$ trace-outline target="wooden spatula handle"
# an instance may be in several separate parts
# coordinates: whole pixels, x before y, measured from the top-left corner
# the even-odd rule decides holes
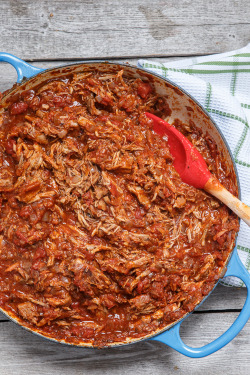
[[[217,198],[230,208],[237,215],[250,226],[250,207],[245,204],[233,195],[222,185],[220,183],[213,175],[207,182],[204,187],[205,190]]]

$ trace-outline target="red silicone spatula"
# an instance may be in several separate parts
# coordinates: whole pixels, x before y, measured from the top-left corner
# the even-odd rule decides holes
[[[229,192],[218,180],[215,176],[211,174],[202,156],[188,139],[174,127],[158,117],[150,113],[146,112],[147,117],[153,120],[153,130],[162,137],[167,136],[167,138],[171,154],[174,158],[173,164],[176,170],[179,174],[183,182],[200,189],[203,189],[211,194],[220,200],[226,205],[250,226],[250,207],[243,203]]]

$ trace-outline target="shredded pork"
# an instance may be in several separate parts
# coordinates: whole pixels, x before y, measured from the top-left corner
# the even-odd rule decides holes
[[[168,144],[151,130],[151,122],[143,113],[149,111],[164,118],[171,113],[166,99],[158,97],[149,83],[124,77],[121,70],[118,74],[82,73],[50,81],[13,99],[8,109],[4,111],[0,125],[0,181],[1,203],[0,225],[1,235],[0,266],[0,304],[5,310],[15,314],[23,324],[45,335],[73,343],[90,343],[97,346],[102,346],[144,336],[175,321],[194,308],[215,284],[227,258],[238,227],[238,220],[225,206],[205,193],[183,183],[173,166]],[[226,172],[215,145],[208,135],[202,135],[192,122],[185,124],[176,119],[175,126],[193,142],[209,164],[209,168],[232,192],[236,190],[233,178]]]

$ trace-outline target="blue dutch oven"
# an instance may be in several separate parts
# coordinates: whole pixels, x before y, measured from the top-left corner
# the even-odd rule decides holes
[[[187,114],[185,111],[187,105],[193,109],[191,115],[196,123],[204,132],[209,131],[216,142],[218,148],[225,159],[239,186],[237,171],[233,159],[226,141],[217,126],[203,107],[193,98],[182,89],[172,82],[156,74],[153,74],[143,69],[131,66],[127,64],[116,64],[107,62],[95,61],[89,61],[46,70],[35,67],[16,57],[7,53],[0,53],[0,61],[9,63],[17,70],[17,85],[5,95],[2,102],[3,107],[9,95],[29,89],[44,81],[69,73],[76,73],[91,69],[97,69],[101,71],[116,71],[123,69],[125,74],[134,78],[150,79],[159,94],[168,96],[168,102],[174,115],[183,120]],[[204,357],[213,353],[220,349],[230,342],[242,329],[247,322],[250,316],[250,276],[240,260],[237,251],[236,245],[234,242],[230,249],[231,251],[220,277],[234,276],[242,280],[246,285],[248,292],[246,301],[238,317],[228,330],[218,338],[212,342],[204,346],[197,348],[193,348],[184,344],[180,336],[180,327],[182,323],[190,314],[185,315],[182,319],[142,339],[135,339],[112,345],[113,347],[143,340],[149,339],[161,342],[187,356],[194,358]],[[56,340],[48,337],[28,328],[24,327],[30,331],[48,339],[65,344],[63,340]],[[22,323],[1,308],[2,312],[15,322],[22,325]],[[79,346],[86,346],[91,347],[91,345],[80,344]],[[197,309],[207,296],[202,301],[195,309]],[[190,120],[190,110],[188,114]],[[173,107],[170,105],[174,103]]]

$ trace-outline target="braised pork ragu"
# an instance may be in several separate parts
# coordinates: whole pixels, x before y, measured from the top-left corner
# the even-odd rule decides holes
[[[212,288],[218,279],[232,246],[238,227],[238,220],[230,210],[211,196],[182,182],[173,165],[167,142],[153,133],[151,121],[144,114],[145,110],[164,118],[171,114],[167,99],[159,97],[149,83],[124,77],[123,72],[106,74],[91,71],[52,80],[12,98],[7,109],[0,111],[0,182],[1,202],[0,225],[0,306],[24,325],[46,336],[76,344],[89,344],[100,347],[144,337],[176,321],[193,309]],[[175,125],[199,150],[207,162],[210,169],[232,193],[237,194],[234,178],[229,174],[213,140],[196,128],[193,122],[183,123],[176,118]]]

